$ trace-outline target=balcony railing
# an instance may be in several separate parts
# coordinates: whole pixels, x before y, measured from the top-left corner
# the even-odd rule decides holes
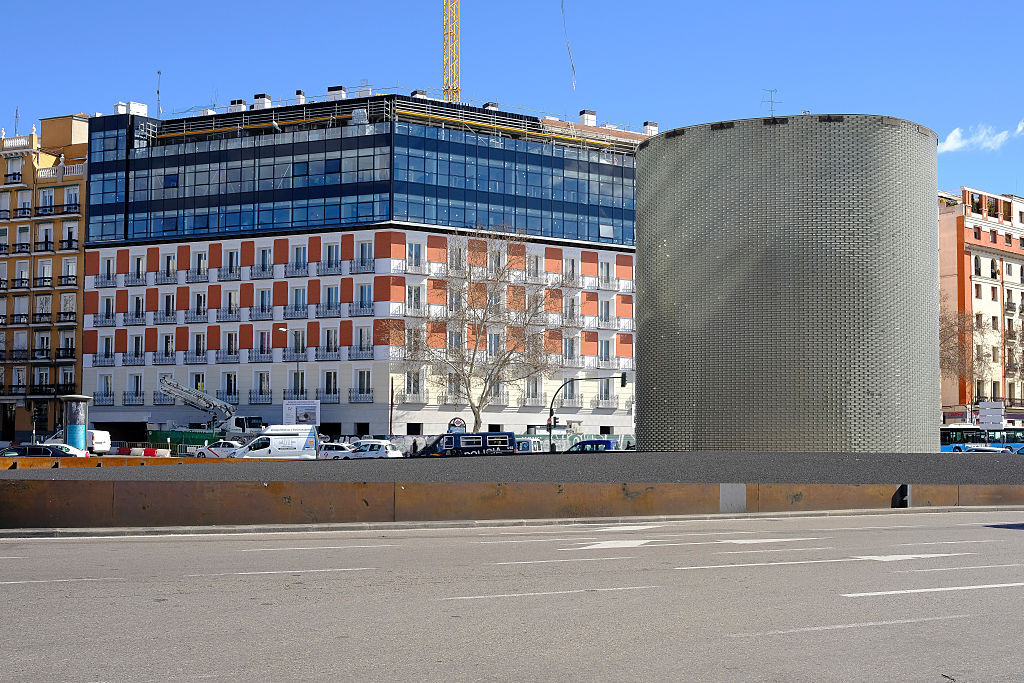
[[[240,320],[240,309],[237,307],[222,308],[217,309],[216,320],[219,322],[236,322]]]
[[[274,315],[274,311],[273,307],[262,307],[254,306],[249,308],[249,319],[253,321],[272,320]]]
[[[284,400],[306,400],[306,391],[303,389],[299,390],[289,389],[285,389],[283,392],[283,396]]]
[[[58,395],[77,394],[81,393],[80,389],[73,383],[59,383],[55,385],[55,390]]]
[[[25,277],[16,277],[11,279],[9,285],[10,289],[28,288],[30,282],[29,278]]]
[[[19,218],[30,218],[32,215],[32,209],[29,207],[21,207],[14,209],[14,217]]]
[[[527,407],[548,407],[548,402],[547,395],[544,394],[540,396],[531,396],[523,395],[520,399],[520,406]]]
[[[591,407],[598,409],[618,409],[618,397],[594,397],[591,402]]]
[[[1005,304],[1005,310],[1006,314],[1015,314],[1017,311],[1017,303],[1008,301]]]
[[[75,214],[80,213],[80,203],[69,203],[69,204],[38,206],[35,211],[37,216],[51,216]]]
[[[403,262],[399,272],[404,272],[408,274],[426,274],[427,270],[427,267],[425,262],[412,263],[407,260]]]
[[[15,173],[9,173],[5,174],[5,184],[16,184],[22,182],[22,172],[17,172]],[[22,135],[17,137],[23,137]]]
[[[29,395],[55,395],[55,385],[49,384],[32,383],[29,388]]]
[[[32,319],[33,324],[51,324],[53,319],[53,314],[50,312],[38,312],[33,314]]]
[[[178,280],[177,271],[162,270],[155,272],[154,279],[155,284],[177,284]]]
[[[619,321],[615,318],[603,318],[599,317],[597,323],[598,329],[609,330],[617,330],[619,327]]]
[[[426,310],[424,306],[416,306],[405,303],[403,311],[398,314],[410,317],[424,317],[426,314]]]
[[[28,386],[23,384],[19,385],[15,384],[7,388],[6,393],[9,395],[26,395],[28,392]]]
[[[221,349],[216,352],[216,363],[239,363],[240,356],[238,350],[228,349]]]
[[[107,354],[100,354],[98,353],[93,355],[92,363],[93,367],[110,367],[114,366],[114,357],[113,353]]]
[[[174,397],[170,396],[159,391],[154,391],[153,394],[152,405],[174,405],[175,401]]]
[[[144,395],[142,392],[124,391],[122,399],[122,404],[127,406],[144,405]]]
[[[54,242],[50,240],[37,240],[34,244],[34,250],[37,252],[45,252],[54,251]]]
[[[94,287],[101,288],[112,287],[116,287],[116,276],[113,274],[103,274],[95,276],[93,281]]]
[[[249,405],[270,404],[272,401],[272,395],[270,391],[250,390],[249,395]]]
[[[272,279],[274,276],[274,269],[272,264],[264,265],[255,265],[250,268],[250,279]]]
[[[496,394],[492,393],[488,399],[488,404],[495,406],[507,406],[509,403],[508,391],[500,391]]]
[[[132,326],[137,325],[146,325],[146,316],[145,312],[131,312],[123,314],[123,318],[124,324]]]
[[[93,315],[93,327],[111,327],[115,325],[115,314],[100,314],[98,313]]]
[[[11,360],[17,361],[22,360],[28,360],[29,356],[29,350],[26,348],[16,348],[11,350]]]
[[[11,325],[27,325],[29,320],[29,314],[25,313],[15,313],[10,316],[11,321]]]
[[[77,250],[79,245],[79,241],[74,238],[68,238],[60,240],[59,245],[60,250]]]
[[[339,275],[343,273],[343,261],[321,261],[318,266],[318,275]]]
[[[209,282],[209,272],[207,268],[200,268],[198,269],[191,269],[186,272],[186,282],[190,283]]]
[[[349,388],[349,403],[373,403],[373,389],[367,389]]]
[[[33,283],[33,287],[53,287],[53,280],[52,276],[39,276],[34,278]]]
[[[349,304],[349,317],[359,317],[374,316],[374,306],[372,302],[357,302]]]
[[[77,286],[78,280],[77,275],[59,275],[58,278],[58,286],[69,286],[73,287]]]
[[[154,324],[177,324],[177,312],[175,311],[159,310],[154,313]]]
[[[323,303],[317,304],[316,313],[318,318],[339,317],[342,315],[342,305],[339,303]]]
[[[615,370],[619,369],[619,358],[605,358],[603,359],[599,358],[597,362],[597,366],[599,369],[610,370]]]
[[[308,315],[308,306],[305,304],[291,304],[284,307],[283,315],[285,319],[305,319]]]
[[[417,392],[403,392],[396,397],[398,403],[405,404],[429,404],[429,390],[423,389]]]
[[[219,267],[217,276],[219,281],[227,281],[240,280],[240,267],[238,266]]]
[[[144,352],[140,353],[131,352],[122,354],[122,366],[144,366],[146,359]]]
[[[145,273],[129,273],[125,275],[125,285],[147,285],[147,277]]]
[[[56,351],[56,358],[60,360],[61,359],[76,359],[76,351],[75,347],[58,347]]]
[[[631,279],[619,279],[619,292],[634,292],[634,281]]]
[[[340,404],[340,394],[336,386],[335,388],[329,390],[321,388],[317,388],[316,393],[317,398],[321,403]]]
[[[60,311],[57,315],[57,322],[75,322],[77,319],[77,311]]]
[[[50,347],[40,347],[32,349],[32,360],[51,360],[51,351]]]
[[[348,350],[348,356],[349,360],[372,360],[374,356],[374,348],[371,346],[350,346]]]
[[[450,406],[467,405],[467,399],[460,392],[442,392],[438,397],[438,405],[445,406]]]
[[[272,362],[273,358],[272,351],[269,349],[262,350],[256,349],[251,349],[248,354],[248,361],[251,363]]]
[[[623,331],[633,331],[635,326],[634,318],[619,318],[619,329]]]
[[[581,315],[576,311],[567,311],[562,314],[562,325],[566,327],[573,327],[577,328],[583,326],[583,320]]]
[[[307,357],[306,348],[298,349],[293,347],[283,348],[282,356],[284,361],[292,362],[299,361],[305,361]]]
[[[216,396],[218,399],[227,403],[235,405],[239,404],[239,397],[237,391],[233,392],[230,392],[226,390],[217,390]]]
[[[349,262],[349,270],[350,274],[375,273],[375,259],[371,258],[361,258],[359,259],[354,259]]]
[[[338,348],[316,347],[315,358],[318,361],[340,361],[345,360],[346,353],[344,349]]]
[[[172,365],[176,364],[176,352],[161,352],[159,353],[155,353],[153,357],[153,365]]]
[[[308,276],[308,262],[290,262],[285,264],[285,276],[287,277]]]
[[[185,323],[204,323],[209,321],[208,309],[203,309],[189,309],[185,311]]]
[[[583,401],[582,396],[578,395],[574,396],[568,397],[563,396],[556,399],[555,406],[559,408],[583,408]]]
[[[579,355],[572,356],[562,354],[560,361],[561,366],[569,368],[580,368],[584,367],[584,358]]]
[[[93,395],[93,404],[97,406],[113,406],[114,402],[114,397],[112,392],[95,392]]]
[[[7,255],[9,250],[8,244],[4,243],[0,243],[0,255]],[[0,220],[2,217],[3,211],[0,211]]]
[[[185,352],[185,364],[205,364],[209,361],[205,350],[189,350]]]

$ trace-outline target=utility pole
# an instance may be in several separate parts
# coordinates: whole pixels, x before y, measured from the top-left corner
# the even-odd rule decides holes
[[[393,424],[395,395],[394,379],[393,375],[390,379],[390,398],[389,421],[389,437],[393,436],[394,434]]]

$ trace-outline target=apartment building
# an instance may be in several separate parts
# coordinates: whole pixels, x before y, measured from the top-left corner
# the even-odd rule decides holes
[[[81,393],[81,281],[83,250],[79,235],[82,222],[81,201],[85,191],[88,118],[82,114],[42,119],[40,132],[7,137],[6,131],[0,132],[0,172],[4,181],[0,188],[0,441],[27,440],[34,429],[41,434],[54,430],[61,421],[59,395]]]
[[[453,306],[444,283],[469,264],[472,243],[493,235],[510,235],[504,255],[525,280],[551,283],[545,347],[560,363],[556,374],[498,387],[484,415],[485,428],[521,430],[543,427],[553,397],[562,418],[588,433],[632,434],[633,265],[633,162],[636,146],[646,135],[596,125],[594,112],[582,111],[579,123],[504,113],[491,103],[480,108],[431,100],[421,94],[350,97],[337,87],[322,100],[276,106],[262,94],[251,105],[237,100],[227,111],[160,121],[148,118],[140,105],[119,105],[118,114],[90,119],[89,216],[85,270],[85,376],[94,399],[91,420],[117,433],[141,436],[145,429],[204,422],[209,417],[159,392],[159,378],[167,376],[238,406],[238,415],[258,415],[270,423],[282,420],[282,400],[320,400],[322,431],[329,434],[426,434],[444,431],[452,416],[469,417],[466,403],[406,360],[406,344],[434,307]],[[596,380],[571,384],[554,394],[569,376]],[[620,387],[620,373],[627,372],[628,387]]]
[[[942,383],[943,418],[947,423],[968,419],[979,401],[1002,400],[1007,408],[1006,418],[1017,424],[1024,420],[1024,377],[1022,363],[1024,316],[1024,198],[1009,194],[997,194],[963,186],[960,193],[939,193],[940,281],[943,339],[948,348],[958,334],[965,337],[957,366],[944,372]]]

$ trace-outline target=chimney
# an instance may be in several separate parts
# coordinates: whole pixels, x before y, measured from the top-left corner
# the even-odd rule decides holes
[[[329,86],[327,90],[327,97],[328,101],[334,101],[346,99],[347,95],[346,90],[344,86]]]
[[[304,91],[298,88],[295,92],[295,98],[297,104],[305,104],[306,98]]]
[[[412,90],[411,97],[415,99],[428,99],[427,91],[422,89]]]
[[[653,121],[645,121],[643,124],[643,133],[649,136],[653,136],[658,134],[658,123]]]
[[[585,110],[580,110],[580,116],[579,123],[582,125],[592,126],[596,126],[596,111],[592,110]]]
[[[246,101],[242,99],[234,99],[236,100],[231,100],[228,109],[229,112],[232,113],[242,112],[246,110]]]
[[[484,103],[482,108],[487,111],[498,111],[499,107],[498,103],[493,101],[489,101]]]
[[[255,110],[262,109],[267,109],[271,107],[271,99],[269,95],[265,93],[259,93],[254,95],[254,102],[251,108]]]

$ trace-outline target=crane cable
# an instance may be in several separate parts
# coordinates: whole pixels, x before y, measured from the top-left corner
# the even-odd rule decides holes
[[[570,61],[570,65],[572,73],[572,85],[574,92],[576,88],[576,73],[570,45],[567,30],[565,14],[565,0],[561,0],[561,9],[563,24],[563,30],[565,37],[568,54]]]

